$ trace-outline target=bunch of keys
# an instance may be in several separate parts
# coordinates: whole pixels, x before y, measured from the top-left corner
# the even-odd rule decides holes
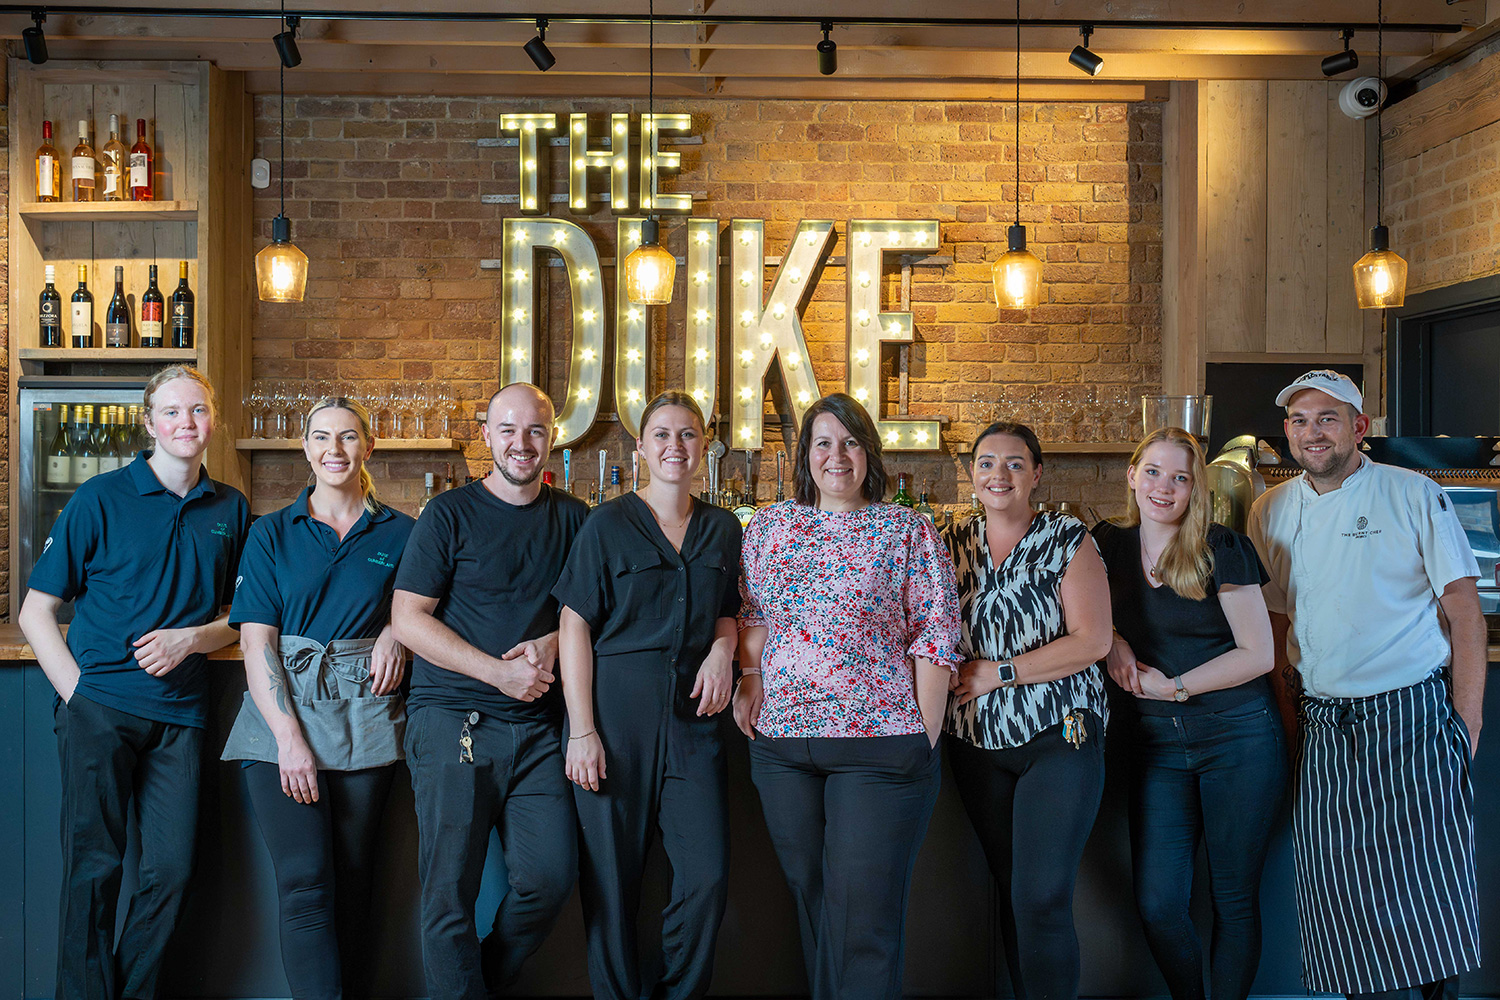
[[[479,722],[479,712],[470,711],[464,720],[458,742],[460,747],[459,762],[472,764],[474,760],[472,752],[473,741],[470,730],[470,725]]]
[[[1088,735],[1085,725],[1083,711],[1074,709],[1065,716],[1063,722],[1063,737],[1074,749],[1080,748],[1087,739]]]

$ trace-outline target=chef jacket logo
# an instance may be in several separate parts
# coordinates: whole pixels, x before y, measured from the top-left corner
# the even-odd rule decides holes
[[[1366,516],[1361,515],[1356,519],[1353,531],[1341,533],[1342,537],[1356,539],[1361,539],[1378,535],[1382,533],[1382,529],[1370,529],[1368,526],[1369,522]]]
[[[1366,517],[1360,516],[1356,522],[1356,530],[1363,531],[1367,526],[1368,522]]]

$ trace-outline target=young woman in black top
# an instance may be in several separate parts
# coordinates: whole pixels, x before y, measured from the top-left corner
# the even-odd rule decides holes
[[[1205,996],[1202,948],[1188,910],[1198,841],[1205,842],[1214,921],[1211,946],[1211,994],[1214,1000],[1241,1000],[1249,994],[1260,959],[1259,883],[1272,827],[1288,772],[1282,730],[1266,677],[1273,663],[1271,626],[1259,586],[1268,579],[1248,538],[1211,521],[1204,457],[1196,440],[1183,429],[1161,428],[1147,436],[1135,451],[1127,474],[1129,514],[1119,523],[1102,522],[1093,530],[1107,567],[1116,635],[1107,661],[1110,675],[1126,695],[1121,728],[1135,739],[1130,814],[1135,894],[1149,944],[1174,1000],[1201,1000]]]
[[[638,449],[650,473],[645,487],[600,506],[583,525],[553,592],[560,604],[559,670],[567,711],[566,772],[573,785],[580,832],[580,888],[587,931],[589,973],[595,997],[623,1000],[702,997],[708,989],[718,928],[725,910],[727,869],[727,776],[717,714],[729,704],[739,605],[740,524],[731,512],[696,500],[690,491],[706,445],[705,422],[697,403],[686,393],[668,391],[653,398],[643,413]],[[635,929],[646,852],[658,829],[672,869],[671,901],[663,915],[663,971],[655,986],[642,992]]]

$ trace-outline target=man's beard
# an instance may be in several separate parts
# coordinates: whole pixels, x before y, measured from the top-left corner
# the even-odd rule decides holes
[[[496,462],[495,467],[500,476],[513,486],[524,487],[536,481],[543,471],[540,462],[536,464],[532,473],[524,478],[517,477],[509,472],[504,462]]]

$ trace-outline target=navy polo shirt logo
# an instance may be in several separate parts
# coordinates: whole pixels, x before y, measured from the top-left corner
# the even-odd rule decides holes
[[[44,543],[43,550],[43,555],[49,550],[53,543],[53,538],[49,535],[46,539]]]
[[[235,586],[235,591],[237,592],[244,579],[243,575],[239,575],[236,579]]]
[[[396,564],[388,553],[377,551],[374,555],[367,558],[367,562],[386,568],[396,568]]]
[[[227,522],[218,522],[212,529],[212,534],[223,537],[233,537]]]

